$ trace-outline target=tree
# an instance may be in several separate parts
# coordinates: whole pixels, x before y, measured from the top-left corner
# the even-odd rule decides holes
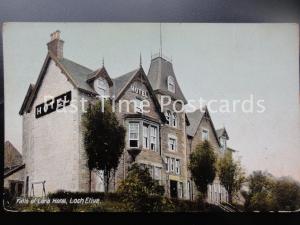
[[[161,211],[159,210],[162,206],[162,197],[164,193],[164,187],[160,185],[157,180],[152,179],[149,172],[147,168],[140,168],[137,164],[133,164],[129,170],[128,174],[125,180],[123,180],[119,187],[117,191],[120,195],[122,200],[126,204],[128,209],[134,211]]]
[[[84,142],[85,148],[87,155],[87,161],[88,167],[90,171],[90,192],[91,190],[91,172],[94,170],[102,170],[104,175],[105,192],[108,192],[108,188],[111,175],[116,170],[125,145],[125,128],[121,125],[119,123],[113,111],[109,100],[104,101],[97,101],[94,103],[89,105],[87,112],[83,114],[84,138]]]
[[[191,173],[193,181],[194,181],[198,191],[203,195],[201,196],[204,200],[207,194],[207,186],[213,182],[216,174],[216,165],[215,167],[216,160],[216,156],[213,149],[210,144],[206,139],[205,141],[198,145],[197,145],[196,149],[192,152],[190,156],[190,160],[189,169]]]
[[[241,186],[244,181],[244,174],[241,167],[239,162],[236,162],[233,160],[232,153],[228,151],[224,154],[224,156],[219,158],[218,165],[218,174],[221,184],[224,186],[228,193],[228,197],[229,203],[232,203],[232,198],[233,194],[240,190]]]
[[[249,211],[255,211],[253,210],[263,211],[267,211],[276,210],[276,200],[274,196],[273,191],[275,183],[275,181],[274,177],[270,174],[266,172],[259,171],[255,171],[249,176],[248,180],[249,190],[245,197],[246,197],[245,205],[245,209]]]
[[[279,210],[283,210],[292,211],[297,209],[300,208],[300,185],[295,181],[291,178],[287,177],[282,177],[276,181],[274,188],[274,194],[276,201],[277,207]]]

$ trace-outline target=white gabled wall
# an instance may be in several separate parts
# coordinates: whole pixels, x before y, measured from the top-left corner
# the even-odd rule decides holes
[[[74,106],[78,107],[78,91],[67,78],[55,64],[54,60],[51,60],[42,83],[39,90],[30,113],[23,114],[23,146],[24,158],[26,166],[25,179],[29,175],[29,194],[31,191],[31,183],[46,180],[46,192],[53,192],[62,189],[72,191],[78,191],[79,185],[79,169],[78,165],[79,161],[79,119],[78,112],[71,112]],[[35,116],[35,110],[36,106],[44,102],[44,96],[48,95],[56,97],[68,91],[72,91],[72,104],[66,107],[67,113],[59,112],[56,111],[36,119]],[[42,195],[42,185],[34,185],[35,196]]]

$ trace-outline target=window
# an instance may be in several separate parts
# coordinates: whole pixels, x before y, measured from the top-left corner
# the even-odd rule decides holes
[[[134,104],[136,114],[137,113],[143,113],[143,100],[142,100],[138,98],[136,98]]]
[[[139,145],[139,123],[137,122],[130,122],[129,125],[129,147],[138,147]]]
[[[175,92],[175,82],[173,77],[171,76],[169,76],[168,79],[167,83],[168,81],[168,90],[173,93]]]
[[[108,96],[109,94],[109,87],[107,81],[103,78],[99,78],[95,81],[96,83],[96,92],[101,96]]]
[[[174,111],[172,119],[172,123],[173,127],[177,127],[177,116],[175,112]]]
[[[157,151],[156,143],[157,141],[157,128],[153,126],[151,126],[150,129],[150,149],[154,151]]]
[[[144,124],[143,127],[143,147],[147,149],[149,148],[149,126],[146,124]]]
[[[169,137],[169,142],[168,143],[170,152],[171,151],[176,151],[177,147],[177,141],[175,137]]]
[[[179,198],[183,198],[183,183],[182,182],[178,182],[178,196]]]
[[[178,174],[179,176],[180,172],[180,161],[181,160],[177,159],[175,161],[175,170],[176,174]]]
[[[226,150],[226,139],[223,137],[220,138],[221,149],[224,151]]]
[[[175,166],[175,160],[176,159],[172,158],[169,160],[171,161],[170,166],[170,171],[173,172],[174,172]]]
[[[170,159],[171,158],[167,157],[165,159],[166,168],[166,172],[169,172],[170,170]]]
[[[165,113],[165,115],[168,125],[172,124],[171,123],[171,113],[168,109]]]
[[[161,180],[161,168],[159,167],[154,167],[154,179],[157,180]]]
[[[208,130],[204,129],[202,131],[202,141],[208,140],[209,139],[209,135]]]

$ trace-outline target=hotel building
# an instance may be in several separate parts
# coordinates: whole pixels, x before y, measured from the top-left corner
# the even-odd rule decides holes
[[[188,169],[189,155],[202,140],[209,140],[218,155],[222,154],[227,151],[226,142],[229,138],[225,128],[216,131],[207,108],[202,112],[198,110],[192,113],[176,112],[172,106],[174,104],[177,109],[181,109],[187,101],[177,81],[173,67],[172,62],[160,54],[152,57],[147,75],[141,66],[123,75],[116,77],[111,77],[103,64],[98,70],[93,70],[72,61],[64,57],[63,47],[64,41],[60,39],[60,31],[51,34],[51,41],[47,44],[48,52],[37,80],[35,84],[30,84],[19,113],[23,118],[23,156],[25,167],[24,194],[33,195],[43,195],[43,185],[46,193],[59,190],[76,191],[89,191],[89,173],[86,154],[83,142],[83,131],[82,118],[83,110],[81,98],[92,101],[102,96],[109,97],[115,101],[116,114],[119,121],[126,129],[126,144],[116,172],[112,178],[109,188],[110,191],[115,191],[122,180],[126,178],[128,170],[133,161],[149,169],[151,176],[165,186],[165,196],[186,199],[196,199],[197,192]],[[227,193],[217,180],[209,186],[208,201],[215,203],[228,200]],[[101,171],[92,172],[92,191],[104,191]],[[150,104],[146,113],[141,106],[142,100],[147,100]],[[129,109],[125,109],[127,104],[121,104],[123,100],[132,101],[136,104],[129,104]],[[167,106],[161,107],[167,100],[166,96],[170,97],[172,103]],[[46,100],[51,95],[52,99]]]

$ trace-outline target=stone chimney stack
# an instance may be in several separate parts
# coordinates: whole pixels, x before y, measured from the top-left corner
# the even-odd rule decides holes
[[[60,31],[58,30],[54,32],[50,35],[51,37],[51,39],[49,43],[47,43],[48,49],[48,51],[55,55],[56,57],[60,59],[63,58],[63,47],[64,41],[60,39]]]

